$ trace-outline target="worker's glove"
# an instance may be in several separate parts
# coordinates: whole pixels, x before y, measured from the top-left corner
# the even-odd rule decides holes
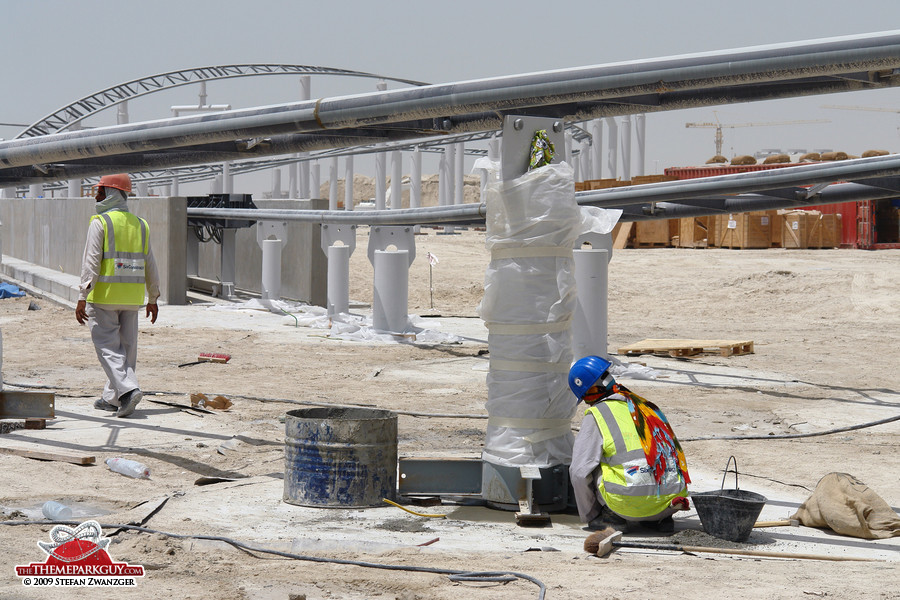
[[[677,507],[678,510],[683,510],[685,511],[690,510],[690,504],[689,499],[685,497],[678,496],[673,498],[671,502],[671,507]]]

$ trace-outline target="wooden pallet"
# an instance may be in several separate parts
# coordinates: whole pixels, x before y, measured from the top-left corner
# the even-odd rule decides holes
[[[750,354],[754,352],[753,341],[707,340],[679,339],[647,339],[617,349],[619,354],[628,355],[653,354],[667,354],[674,357],[680,357],[693,356],[701,354],[718,354],[722,356],[728,356]]]

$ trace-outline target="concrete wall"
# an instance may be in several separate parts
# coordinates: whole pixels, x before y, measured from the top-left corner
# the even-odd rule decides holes
[[[0,245],[6,257],[33,264],[56,273],[79,277],[89,218],[96,213],[94,198],[76,198],[0,198]],[[151,231],[151,245],[159,267],[161,282],[161,301],[170,304],[185,304],[188,283],[186,257],[188,240],[195,235],[187,229],[186,197],[129,198],[128,206],[133,213],[147,220]],[[316,224],[289,222],[285,226],[286,242],[282,249],[282,297],[320,306],[326,306],[327,286],[327,259],[321,248],[320,226]],[[262,252],[257,242],[256,226],[236,230],[235,287],[259,293],[261,289]],[[220,282],[221,246],[212,242],[200,243],[197,276]],[[327,199],[309,200],[253,200],[258,208],[326,210]],[[53,288],[44,290],[74,301],[78,294],[64,287],[77,286],[77,281],[70,278],[61,284],[53,278],[32,276],[26,283]],[[23,280],[18,267],[10,275]]]
[[[41,267],[79,277],[89,218],[95,213],[95,199],[87,197],[74,198],[0,198],[0,239],[3,254]],[[161,301],[170,304],[184,304],[186,300],[186,276],[185,257],[187,233],[186,222],[186,199],[182,197],[149,197],[145,198],[129,198],[128,205],[133,213],[147,220],[151,231],[150,244],[159,267],[161,282]]]
[[[286,238],[282,248],[281,297],[325,307],[327,299],[327,258],[321,247],[321,230],[318,224],[294,222],[287,222],[285,226]],[[257,241],[257,227],[236,229],[235,242],[235,286],[240,289],[261,293],[262,251]],[[221,281],[221,246],[213,242],[200,243],[197,276],[207,280]],[[328,210],[328,199],[299,200],[279,199],[254,199],[254,204],[260,209]]]

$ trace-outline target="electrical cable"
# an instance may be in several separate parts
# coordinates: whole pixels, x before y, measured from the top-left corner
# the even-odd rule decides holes
[[[445,518],[448,516],[445,514],[428,514],[416,512],[409,509],[397,503],[383,497],[384,502],[394,506],[411,514],[418,516],[432,518]]]
[[[249,553],[255,552],[274,555],[295,560],[355,566],[366,568],[431,573],[459,577],[458,581],[507,582],[506,577],[525,580],[533,583],[539,587],[538,600],[544,600],[547,586],[539,580],[526,574],[514,572],[477,572],[431,567],[424,567],[408,565],[395,565],[303,555],[254,546],[223,536],[180,534],[151,529],[139,526],[120,524],[98,524],[104,529],[123,529],[180,539],[190,539],[222,542]],[[0,525],[16,526],[21,525],[46,525],[50,524],[79,525],[78,521],[1,521]]]
[[[900,420],[900,415],[862,424],[809,433],[765,435],[707,436],[679,438],[682,442],[701,441],[730,440],[760,440],[804,438],[834,434],[876,426]],[[264,402],[278,402],[303,405],[327,407],[373,408],[367,405],[341,404],[309,401],[281,398],[268,398],[248,395],[220,394],[220,395]],[[395,414],[415,417],[446,418],[488,419],[488,415],[463,414],[451,413],[425,413],[421,412],[392,410]],[[37,389],[65,389],[57,386],[3,382],[8,386]],[[149,391],[145,395],[184,395],[180,392]],[[578,427],[573,427],[573,431],[578,431]]]
[[[783,439],[793,439],[827,435],[866,428],[900,420],[900,415],[872,422],[817,432],[792,434],[762,435],[740,436],[707,436],[688,438],[679,438],[681,442],[698,441],[721,440],[760,440]]]

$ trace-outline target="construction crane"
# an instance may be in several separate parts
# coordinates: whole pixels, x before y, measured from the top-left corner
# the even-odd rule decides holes
[[[824,105],[820,108],[833,109],[858,110],[871,111],[887,112],[896,113],[900,113],[900,109],[894,109],[877,107],[857,106],[833,105]]]
[[[716,118],[716,122],[701,122],[685,123],[686,128],[698,127],[699,128],[715,128],[716,132],[715,137],[716,155],[722,155],[723,137],[723,128],[751,127],[764,126],[772,126],[802,124],[824,123],[831,122],[827,120],[799,120],[776,122],[768,122],[746,123],[726,124],[720,123],[717,114],[714,110]]]

